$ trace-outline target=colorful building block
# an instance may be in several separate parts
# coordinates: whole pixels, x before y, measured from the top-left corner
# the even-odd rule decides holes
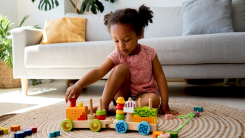
[[[125,118],[125,114],[116,114],[116,119],[119,120],[124,120]]]
[[[36,133],[37,131],[37,127],[33,126],[31,126],[25,129],[32,129],[32,133]]]
[[[54,138],[55,136],[55,132],[51,131],[53,132],[49,132],[49,138]]]
[[[85,114],[85,119],[83,118],[85,121],[88,113],[88,108],[87,106],[79,107],[78,106],[72,107],[68,106],[66,109],[66,119],[77,120],[81,119],[81,116],[82,118]]]
[[[0,127],[0,128],[3,132],[3,134],[8,134],[8,128]]]
[[[14,138],[24,138],[25,136],[25,132],[23,131],[18,131],[14,133]]]
[[[194,111],[203,112],[203,107],[194,107],[193,109]]]
[[[163,133],[165,134],[160,134],[160,137],[163,138],[170,138],[170,134],[168,133]]]
[[[105,109],[101,109],[103,110],[98,110],[96,111],[96,115],[106,115],[106,113]]]
[[[33,135],[32,134],[32,129],[25,129],[23,130],[25,134],[25,136]]]
[[[77,119],[79,120],[86,120],[85,112],[84,114],[83,112],[81,116],[80,114],[80,118]]]
[[[152,138],[157,138],[157,136],[161,136],[159,135],[164,133],[161,131],[154,131],[152,135],[154,137]]]
[[[119,110],[123,110],[124,106],[124,104],[117,104],[116,109]]]
[[[134,102],[130,96],[128,101],[126,101],[126,103],[124,105],[123,110],[124,112],[129,113],[134,113],[134,109],[136,106],[135,100]]]
[[[173,115],[171,114],[165,114],[165,118],[166,120],[171,119],[173,119]]]
[[[70,103],[70,107],[75,107],[76,105],[76,98],[71,98]]]
[[[195,117],[199,117],[200,116],[200,112],[193,112],[195,115]]]
[[[156,124],[157,122],[157,117],[143,117],[135,115],[134,116],[134,123],[139,123],[143,121],[145,121],[149,123],[150,124]]]
[[[134,115],[140,116],[155,117],[157,116],[157,108],[153,108],[150,110],[148,106],[143,106],[142,108],[136,107],[134,109]]]
[[[124,114],[123,110],[116,110],[116,114]]]
[[[52,130],[49,134],[49,137],[52,138],[59,136],[60,136],[60,130],[54,130],[53,132]]]
[[[10,126],[10,131],[19,131],[20,129],[20,125],[14,125]]]
[[[0,135],[3,135],[3,131],[4,130],[0,129]]]
[[[118,97],[118,99],[116,101],[117,104],[124,104],[125,102],[124,98],[122,97]]]

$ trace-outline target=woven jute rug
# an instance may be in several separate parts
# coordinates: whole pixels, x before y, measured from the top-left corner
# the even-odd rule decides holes
[[[193,107],[203,107],[204,111],[200,115],[200,117],[196,117],[190,120],[179,132],[179,138],[217,138],[221,137],[226,138],[245,138],[245,110],[241,110],[229,107],[222,105],[190,100],[182,100],[170,99],[169,104],[171,109],[175,110],[180,111],[182,115],[186,115],[193,111]],[[23,129],[32,125],[38,127],[38,132],[28,137],[40,138],[49,137],[49,133],[53,130],[60,130],[61,134],[60,138],[61,137],[71,138],[86,137],[84,138],[93,137],[99,137],[124,138],[128,137],[132,138],[145,137],[152,137],[151,132],[148,136],[144,136],[134,131],[129,131],[123,134],[119,134],[113,129],[102,129],[98,132],[93,132],[88,129],[76,129],[69,132],[64,132],[61,128],[61,122],[65,119],[66,113],[66,104],[61,104],[59,105],[53,105],[34,110],[19,114],[15,115],[6,115],[0,117],[0,127],[5,127],[10,128],[11,125],[19,124],[22,130]],[[156,120],[158,121],[159,131],[173,131],[178,129],[188,118],[180,119],[177,115],[171,120],[165,120],[164,115],[162,115]],[[6,135],[0,135],[0,137],[7,138],[14,138],[14,132],[10,132]],[[94,105],[98,105],[98,101],[93,101]],[[84,105],[88,105],[88,102],[84,102],[83,101]]]

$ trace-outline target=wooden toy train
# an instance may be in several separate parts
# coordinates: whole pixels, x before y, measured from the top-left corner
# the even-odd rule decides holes
[[[116,109],[116,119],[110,117],[106,119],[106,113],[105,109],[102,109],[102,101],[103,100],[99,99],[99,107],[95,115],[93,112],[92,99],[90,99],[90,113],[88,113],[88,108],[87,106],[83,106],[83,103],[78,103],[78,106],[76,106],[76,99],[74,98],[71,99],[70,104],[71,105],[66,108],[66,118],[61,124],[62,129],[65,131],[70,131],[74,128],[90,128],[90,130],[95,132],[100,131],[101,128],[114,128],[117,132],[121,133],[125,133],[128,130],[134,130],[139,132],[140,134],[145,135],[149,134],[149,132],[152,132],[157,131],[157,110],[156,108],[152,108],[152,102],[150,98],[149,101],[149,106],[143,106],[142,108],[142,103],[140,98],[138,99],[138,103],[139,107],[136,107],[135,101],[133,101],[129,96],[129,99],[126,103],[123,97],[119,97],[116,102],[117,104]],[[126,118],[125,120],[125,113],[127,113]]]

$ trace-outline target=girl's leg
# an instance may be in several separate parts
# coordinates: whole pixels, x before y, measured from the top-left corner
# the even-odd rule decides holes
[[[142,104],[142,106],[149,106],[149,100],[151,97],[152,103],[152,108],[158,108],[160,104],[160,99],[158,95],[154,93],[144,93],[140,95],[135,99],[136,105],[137,107],[138,105],[138,99],[141,98]]]
[[[110,107],[108,111],[108,107],[112,100],[117,100],[118,97],[124,97],[125,100],[129,95],[130,93],[130,70],[128,66],[124,64],[120,64],[116,66],[116,67],[112,72],[108,79],[103,92],[102,97],[102,105],[103,109],[106,109],[109,113],[111,108]],[[115,110],[115,107],[114,108]]]

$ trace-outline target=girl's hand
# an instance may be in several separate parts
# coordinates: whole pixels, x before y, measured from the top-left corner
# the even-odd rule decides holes
[[[166,114],[180,115],[181,113],[177,111],[173,110],[168,110],[164,112],[163,112],[162,108],[161,108],[158,115],[162,115],[163,113]]]
[[[82,90],[82,88],[76,85],[76,84],[68,88],[65,95],[65,99],[66,103],[71,100],[71,98],[75,95],[76,100],[79,96]]]

